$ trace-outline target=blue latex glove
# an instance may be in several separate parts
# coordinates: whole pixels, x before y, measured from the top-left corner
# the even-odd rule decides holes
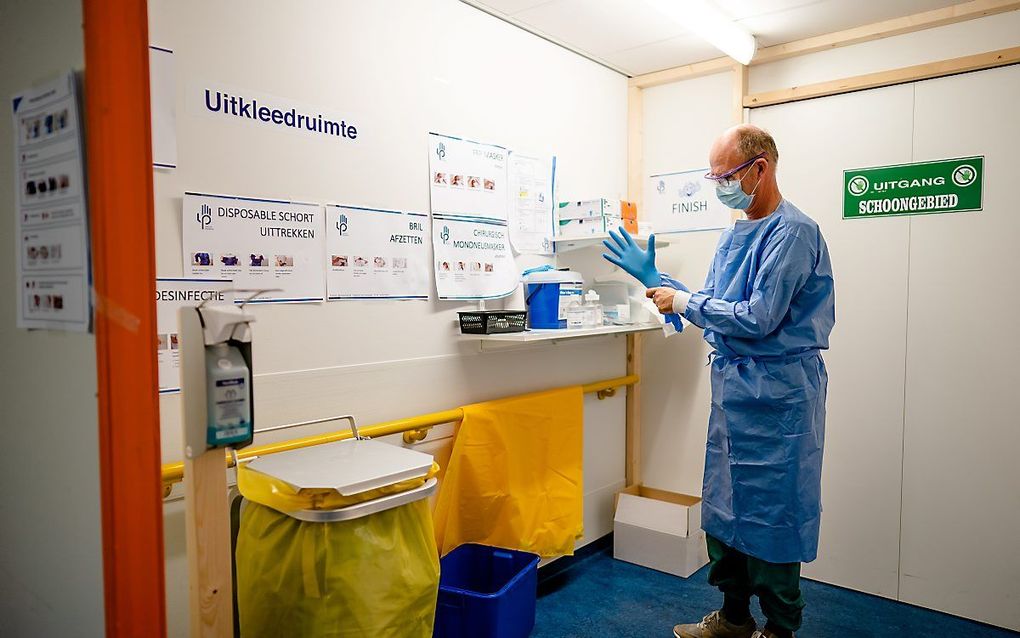
[[[666,274],[661,274],[661,283],[660,287],[666,287],[671,288],[689,293],[692,291],[682,283]]]
[[[661,287],[672,288],[676,290],[681,290],[689,293],[690,291],[684,284],[666,274],[661,274]],[[665,315],[666,321],[673,325],[677,333],[683,332],[683,325],[678,314],[670,313]]]
[[[649,237],[647,250],[642,250],[636,243],[632,237],[624,228],[620,226],[618,234],[610,230],[611,240],[606,240],[602,243],[609,250],[609,254],[602,254],[605,259],[618,266],[639,281],[647,288],[657,287],[661,285],[661,277],[655,266],[655,239],[653,234]]]

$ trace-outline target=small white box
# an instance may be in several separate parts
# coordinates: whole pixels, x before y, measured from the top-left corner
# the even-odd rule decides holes
[[[605,234],[610,230],[614,230],[622,224],[622,219],[618,218],[597,216],[593,217],[559,219],[558,225],[558,236],[561,238],[580,238],[594,235]]]
[[[598,217],[622,218],[620,201],[605,198],[597,199],[565,201],[559,203],[558,210],[560,219],[570,219]]]
[[[618,493],[614,527],[614,558],[687,578],[709,562],[705,534],[701,527],[701,498],[635,485]]]

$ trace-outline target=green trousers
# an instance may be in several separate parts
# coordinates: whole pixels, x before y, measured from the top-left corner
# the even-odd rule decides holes
[[[708,578],[711,585],[719,588],[727,599],[724,609],[749,609],[751,596],[757,594],[762,611],[772,626],[793,632],[800,628],[802,621],[802,611],[805,605],[800,589],[800,563],[771,563],[746,555],[707,534],[707,544],[711,565]]]

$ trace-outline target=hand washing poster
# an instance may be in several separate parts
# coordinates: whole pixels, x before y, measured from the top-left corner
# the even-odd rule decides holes
[[[227,291],[233,287],[232,281],[172,278],[156,278],[157,335],[157,350],[159,394],[180,392],[180,352],[178,310],[183,307],[195,307],[204,302],[211,304],[234,302],[234,294]]]
[[[462,300],[506,297],[516,289],[519,277],[510,247],[508,227],[504,223],[488,220],[433,215],[433,240],[437,289],[440,300]]]
[[[427,214],[335,205],[326,205],[327,265],[327,291],[329,300],[354,299],[428,299],[430,290],[429,220]]]
[[[509,188],[510,192],[509,223],[511,241],[514,248],[519,254],[553,255],[554,215],[554,180],[556,159],[553,155],[542,157],[512,152],[509,158]]]
[[[317,204],[195,193],[185,193],[183,205],[183,259],[185,275],[190,278],[234,280],[235,288],[249,290],[272,290],[252,298],[251,303],[323,302],[325,295],[325,274],[322,265],[325,253],[325,240],[322,208]]]
[[[434,262],[438,295],[443,300],[463,300],[497,298],[511,294],[517,286],[518,274],[511,249],[508,223],[507,150],[503,147],[429,133],[430,192]]]
[[[644,199],[648,219],[652,222],[654,233],[670,233],[720,229],[728,227],[731,223],[731,210],[719,201],[714,192],[714,184],[703,178],[708,168],[698,169],[650,176],[646,184]]]

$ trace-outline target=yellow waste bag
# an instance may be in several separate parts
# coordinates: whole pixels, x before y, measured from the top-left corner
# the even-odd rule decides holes
[[[441,482],[435,510],[436,537],[442,556],[461,544],[470,542],[530,552],[546,557],[572,554],[575,540],[583,535],[583,391],[579,386],[463,407],[464,417],[457,431],[452,454]]]
[[[236,550],[237,589],[240,635],[245,638],[431,638],[439,581],[439,564],[429,503],[427,498],[350,521],[319,523],[300,521],[250,499],[242,511]],[[263,498],[274,493],[262,479],[270,478],[251,470],[241,491]],[[288,485],[277,482],[276,488],[285,487],[286,500],[300,499]]]

